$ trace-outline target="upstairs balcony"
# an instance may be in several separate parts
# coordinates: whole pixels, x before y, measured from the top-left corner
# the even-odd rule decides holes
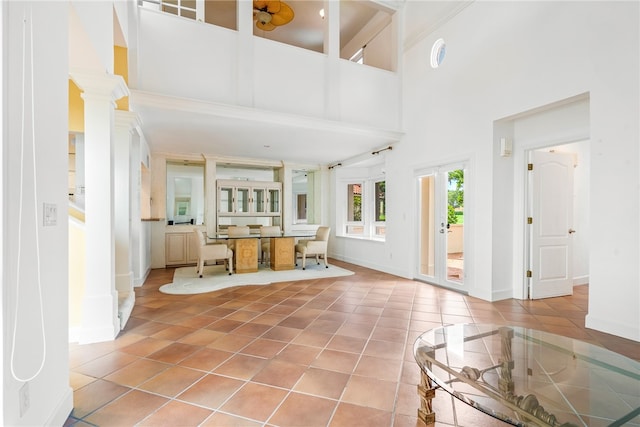
[[[213,120],[219,117],[282,124],[298,119],[312,127],[346,126],[375,133],[379,131],[392,139],[400,132],[401,88],[397,66],[400,56],[397,39],[397,18],[394,9],[377,3],[361,1],[287,1],[296,14],[291,22],[266,32],[256,26],[255,6],[266,2],[236,1],[173,1],[140,0],[138,43],[135,62],[131,64],[130,82],[132,108],[141,113],[143,120],[155,110],[169,110],[174,108],[196,114],[204,111]],[[350,22],[360,19],[358,23],[349,26]],[[361,9],[352,10],[355,4]]]

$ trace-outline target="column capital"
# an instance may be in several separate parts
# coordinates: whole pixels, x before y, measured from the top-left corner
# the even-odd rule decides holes
[[[114,115],[114,123],[115,127],[121,129],[125,129],[128,131],[132,131],[139,127],[142,123],[139,114],[131,111],[119,110],[115,110]]]
[[[74,82],[83,92],[82,97],[91,96],[105,97],[114,102],[122,97],[131,95],[129,90],[122,76],[117,75],[105,74],[81,70],[70,70],[69,75]]]

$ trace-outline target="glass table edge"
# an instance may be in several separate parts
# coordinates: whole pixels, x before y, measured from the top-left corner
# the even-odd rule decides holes
[[[605,354],[609,355],[634,367],[637,373],[626,370],[596,359],[581,355],[580,358],[594,364],[640,381],[640,362],[634,360],[625,356],[602,347],[577,339],[531,328],[506,324],[484,324],[464,323],[446,325],[423,332],[414,341],[413,350],[414,358],[420,369],[440,388],[462,402],[494,418],[512,425],[521,426],[529,425],[479,403],[452,388],[448,384],[451,380],[445,381],[428,368],[423,360],[419,359],[418,350],[427,347],[424,356],[431,349],[435,350],[442,347],[447,343],[433,344],[429,343],[423,339],[424,335],[455,326],[467,326],[485,331],[477,333],[486,336],[497,333],[500,328],[511,328],[519,338],[527,340],[536,340],[533,338],[518,331],[533,331],[544,336],[570,339],[578,343],[584,344]],[[456,379],[465,383],[515,412],[528,418],[531,414],[524,412],[517,406],[512,404],[497,393],[479,385],[472,381],[465,381],[461,374],[436,360],[427,361],[434,364]],[[622,425],[621,422],[639,414],[640,408],[637,408],[614,422],[609,427]],[[548,424],[533,415],[530,422],[553,427],[555,424]]]

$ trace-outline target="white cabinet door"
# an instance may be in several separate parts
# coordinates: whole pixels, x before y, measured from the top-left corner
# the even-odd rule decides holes
[[[186,233],[167,233],[165,236],[165,261],[166,265],[179,265],[186,264],[187,258]]]
[[[241,181],[227,180],[218,180],[217,184],[218,216],[277,216],[281,215],[282,184],[278,182]]]
[[[196,264],[198,260],[198,250],[200,243],[198,237],[193,233],[185,233],[187,240],[187,264]]]
[[[218,212],[221,214],[229,214],[234,213],[234,187],[227,185],[218,185]]]
[[[281,192],[279,188],[268,188],[268,197],[267,206],[269,214],[276,215],[280,214],[280,207],[281,203],[280,202],[280,198]]]
[[[257,214],[261,214],[266,212],[266,192],[264,188],[258,187],[252,187],[252,196],[251,203],[252,207],[251,209],[253,213]]]

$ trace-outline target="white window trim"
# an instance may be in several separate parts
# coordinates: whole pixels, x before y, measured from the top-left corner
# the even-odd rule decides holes
[[[343,178],[338,181],[337,204],[340,208],[337,211],[337,235],[342,237],[378,241],[385,241],[385,235],[380,235],[376,234],[376,228],[380,226],[386,226],[386,221],[374,221],[375,215],[375,183],[381,181],[386,181],[384,174],[363,178]],[[362,221],[347,221],[348,210],[347,189],[349,184],[360,184],[362,189]],[[349,226],[363,226],[363,234],[351,234],[346,231]]]

